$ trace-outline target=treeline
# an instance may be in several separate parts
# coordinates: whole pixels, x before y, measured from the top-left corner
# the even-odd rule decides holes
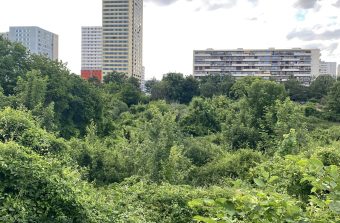
[[[165,75],[161,81],[154,79],[145,82],[145,91],[150,94],[152,100],[162,99],[170,102],[189,103],[193,97],[198,96],[210,98],[214,96],[224,95],[232,99],[239,99],[238,90],[239,86],[234,86],[236,80],[233,76],[227,75],[213,75],[201,77],[199,80],[194,78],[191,76],[185,77],[180,73],[170,73]],[[332,77],[328,75],[321,75],[312,82],[310,86],[301,85],[298,80],[293,77],[287,81],[283,82],[283,84],[291,100],[304,103],[309,101],[316,102],[321,102],[321,100],[325,99],[336,80]],[[261,79],[258,77],[246,77],[249,83],[254,79]]]
[[[339,120],[340,83],[331,81],[326,91],[316,93],[316,81],[327,82],[320,76],[310,87],[296,86],[308,90],[308,100],[293,98],[292,88],[267,80],[250,77],[236,80],[229,76],[213,76],[198,80],[178,74],[168,74],[160,81],[152,80],[146,84],[147,94],[143,93],[137,80],[118,73],[106,75],[102,84],[95,79],[86,81],[70,73],[64,64],[30,54],[20,45],[0,39],[0,143],[0,222],[220,222],[338,222],[340,212],[339,199],[340,125],[329,120]]]

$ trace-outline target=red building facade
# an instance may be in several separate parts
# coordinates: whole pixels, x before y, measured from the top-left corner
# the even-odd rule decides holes
[[[101,81],[102,81],[102,71],[100,70],[82,70],[81,73],[81,77],[86,80],[90,79],[91,78],[96,78]]]

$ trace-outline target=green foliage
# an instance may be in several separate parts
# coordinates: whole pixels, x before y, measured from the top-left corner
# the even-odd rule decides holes
[[[6,96],[5,97],[4,92],[1,86],[0,87],[0,109],[7,107],[12,106],[15,104],[16,104],[16,97],[14,96]]]
[[[16,111],[10,108],[6,108],[0,112],[0,139],[2,142],[15,141],[19,139],[26,130],[30,129],[35,127],[35,123],[32,118],[30,114],[25,111],[21,111],[13,112]]]
[[[214,96],[223,95],[228,96],[231,88],[235,82],[234,78],[230,75],[213,75],[209,76],[206,76],[201,79],[200,84],[200,92],[201,96],[206,97],[210,97],[210,98]]]
[[[193,218],[199,222],[301,222],[336,222],[340,220],[339,215],[340,211],[339,206],[339,170],[337,165],[324,166],[322,162],[316,157],[307,158],[300,156],[289,155],[284,159],[277,157],[268,163],[261,164],[253,170],[254,175],[253,181],[258,189],[238,189],[239,183],[235,183],[236,187],[234,193],[231,197],[224,197],[217,199],[196,199],[189,202],[189,206],[196,210],[205,210],[207,217],[199,216]],[[295,198],[303,198],[302,201]]]
[[[193,97],[199,95],[199,84],[197,80],[190,76],[185,78],[184,79],[183,74],[177,73],[167,73],[161,82],[156,82],[152,84],[151,93],[151,99],[155,100],[160,99],[166,100],[166,101],[170,102],[189,103]]]
[[[17,111],[10,108],[7,108],[0,112],[0,141],[5,142],[11,141],[15,141],[21,145],[29,147],[36,152],[40,154],[61,154],[67,150],[67,146],[64,140],[56,138],[53,134],[46,132],[46,130],[41,129],[36,121],[33,121],[31,114],[26,111]]]
[[[249,190],[235,189],[228,198],[208,199],[200,199],[192,200],[189,204],[193,209],[204,210],[208,212],[212,217],[195,216],[194,219],[198,222],[214,223],[221,222],[276,222],[302,222],[308,219],[304,217],[302,209],[298,201],[288,196],[277,193],[270,193],[259,190]]]
[[[278,152],[282,155],[292,154],[296,154],[298,151],[297,135],[295,129],[291,129],[289,134],[285,134],[283,135],[283,139],[279,148]]]
[[[185,156],[190,159],[191,162],[196,166],[202,166],[214,160],[219,158],[223,153],[224,149],[220,146],[216,144],[215,140],[216,140],[214,135],[212,140],[208,137],[193,137],[185,139],[183,143],[184,147]]]
[[[284,83],[285,88],[290,99],[294,101],[305,102],[311,97],[310,93],[311,89],[308,87],[301,85],[298,80],[294,79],[290,79]],[[318,84],[314,84],[315,87]]]
[[[329,148],[323,148],[317,151],[315,155],[320,159],[325,166],[335,165],[339,165],[340,161],[340,153],[338,148],[331,147]]]
[[[23,77],[19,77],[18,79],[16,89],[15,87],[17,97],[22,104],[29,109],[33,109],[39,104],[40,104],[44,103],[46,94],[46,90],[48,78],[41,75],[39,71],[34,70],[29,72]]]
[[[236,80],[230,76],[209,76],[198,80],[175,73],[167,74],[162,81],[152,80],[146,84],[148,94],[141,93],[139,81],[128,74],[114,72],[104,77],[104,83],[93,80],[86,81],[71,73],[63,63],[35,55],[29,55],[22,46],[0,39],[0,222],[196,222],[339,222],[339,200],[340,129],[339,124],[329,120],[338,120],[339,90],[338,83],[333,84],[329,78],[320,77],[309,87],[300,86],[296,81],[288,81],[284,85],[252,76]],[[302,105],[296,102],[307,102]]]
[[[126,81],[127,77],[125,73],[122,73],[114,71],[104,76],[103,81],[103,82],[107,84],[109,83],[113,83],[117,85],[125,84],[123,83]]]
[[[268,109],[275,104],[276,100],[284,101],[286,94],[285,90],[283,86],[271,81],[267,81],[255,80],[250,86],[248,91],[247,92],[247,99],[248,105],[254,112],[254,116],[255,120],[253,121],[257,122],[256,118],[257,119],[263,118],[264,115],[267,109]]]
[[[326,96],[330,89],[333,85],[335,83],[335,79],[332,76],[328,75],[320,75],[311,83],[310,90],[311,97],[315,98],[316,99],[320,99],[325,96]]]
[[[160,81],[157,81],[157,79],[153,78],[153,79],[145,81],[145,91],[150,94],[152,93],[150,92],[154,89],[155,85]]]
[[[327,98],[327,107],[329,114],[329,118],[330,120],[339,121],[340,119],[340,82],[336,82],[331,88],[329,92],[329,94]]]
[[[0,87],[2,87],[6,96],[14,94],[14,89],[16,85],[17,78],[24,75],[29,70],[30,58],[27,49],[19,43],[13,43],[0,37]]]
[[[183,148],[182,148],[175,146],[170,149],[170,153],[168,159],[164,161],[163,165],[162,174],[164,178],[164,181],[167,182],[174,184],[181,184],[185,182],[185,181],[188,177],[190,170],[192,166],[190,160],[183,155]]]
[[[221,156],[201,167],[194,169],[191,176],[192,180],[195,185],[212,185],[222,183],[226,179],[230,178],[235,179],[240,178],[242,179],[246,177],[247,173],[250,168],[254,167],[262,161],[263,157],[261,153],[250,150],[241,150],[231,153],[225,153]]]
[[[98,202],[101,201],[101,197],[96,195],[95,191],[85,183],[81,181],[79,174],[75,171],[64,166],[60,161],[50,158],[47,160],[31,152],[26,148],[18,146],[14,143],[10,143],[4,144],[0,143],[0,221],[5,222],[98,222],[109,221],[106,217],[97,211],[104,207]]]
[[[181,124],[186,132],[195,136],[201,136],[206,135],[210,133],[214,133],[219,132],[221,128],[216,111],[216,107],[213,105],[211,100],[199,98],[194,98],[191,102],[189,106],[189,110],[183,118]]]
[[[261,79],[257,77],[247,76],[249,77],[245,77],[238,80],[233,85],[230,90],[230,94],[231,98],[235,99],[239,99],[248,95],[248,93],[249,89],[253,82],[257,80],[261,80]]]

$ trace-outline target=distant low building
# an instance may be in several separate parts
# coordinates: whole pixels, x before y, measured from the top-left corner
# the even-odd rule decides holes
[[[214,75],[218,74],[223,75],[231,75],[237,78],[247,76],[256,76],[268,79],[272,79],[278,81],[285,81],[292,77],[297,78],[302,84],[309,84],[313,78],[315,78],[319,75],[320,53],[320,49],[302,49],[298,48],[288,49],[276,49],[272,48],[268,49],[243,49],[228,50],[216,50],[212,49],[202,50],[194,50],[193,55],[193,75],[197,78],[203,77],[209,75]]]
[[[9,31],[7,35],[8,39],[13,42],[17,42],[23,44],[31,53],[43,55],[53,60],[58,60],[58,35],[38,27],[34,26],[16,26],[14,27],[9,27]]]
[[[96,78],[101,81],[102,79],[102,26],[87,26],[82,28],[82,32],[81,51],[81,77],[87,80],[87,79],[92,78]]]
[[[320,75],[329,75],[333,77],[334,78],[336,78],[337,71],[336,73],[337,63],[335,62],[329,62],[321,61],[320,64]]]

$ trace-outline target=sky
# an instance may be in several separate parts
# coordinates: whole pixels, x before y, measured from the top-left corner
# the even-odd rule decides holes
[[[340,0],[144,0],[144,36],[143,59],[146,72],[146,79],[156,78],[161,79],[163,74],[170,72],[178,72],[188,75],[192,74],[193,58],[193,50],[198,50],[210,48],[219,49],[253,48],[257,49],[268,48],[320,48],[322,53],[321,60],[340,63]],[[81,26],[94,26],[101,25],[101,0],[0,0],[0,32],[7,32],[10,26],[38,26],[59,35],[59,59],[66,63],[72,72],[79,74],[81,67]]]

